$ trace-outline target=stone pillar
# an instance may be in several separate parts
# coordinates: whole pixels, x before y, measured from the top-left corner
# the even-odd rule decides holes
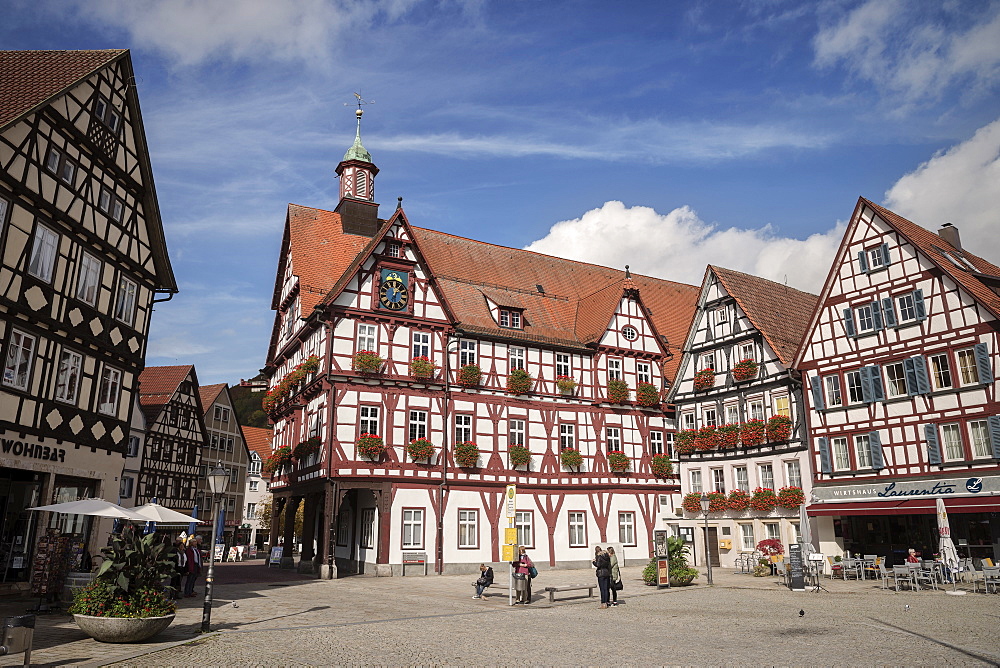
[[[320,579],[336,579],[338,574],[335,556],[335,548],[333,544],[335,526],[337,489],[335,484],[331,481],[327,486],[322,496],[322,508],[320,528],[320,544],[318,552],[321,556],[319,574]]]
[[[284,550],[281,563],[281,568],[295,568],[295,563],[293,555],[293,551],[295,540],[295,515],[302,497],[293,496],[288,498],[284,510],[285,525],[284,528]]]
[[[313,559],[315,555],[314,543],[315,537],[315,529],[317,502],[315,494],[307,494],[303,499],[304,509],[303,516],[302,549],[298,569],[300,573],[310,573],[314,572],[313,565]]]
[[[269,539],[269,547],[272,548],[277,545],[278,539],[280,534],[279,531],[281,513],[287,500],[283,497],[276,497],[272,497],[270,526]]]
[[[378,535],[376,543],[378,551],[376,559],[376,577],[392,577],[392,569],[389,559],[391,536],[390,532],[391,526],[390,508],[391,488],[385,484],[381,490],[373,490],[377,506],[378,528]]]

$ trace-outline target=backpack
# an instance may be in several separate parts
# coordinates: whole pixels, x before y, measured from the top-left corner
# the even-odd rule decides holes
[[[532,566],[530,567],[529,568],[529,577],[533,580],[536,576],[537,578],[538,573],[537,569],[533,566]]]

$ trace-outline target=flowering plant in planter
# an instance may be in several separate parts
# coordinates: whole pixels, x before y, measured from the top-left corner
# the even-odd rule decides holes
[[[725,492],[707,492],[710,503],[709,508],[709,513],[721,512],[725,511],[727,507],[727,498]]]
[[[512,445],[509,449],[509,460],[511,466],[518,466],[530,464],[532,458],[529,449],[522,445]]]
[[[296,461],[301,462],[311,455],[318,453],[320,446],[320,437],[312,437],[297,444],[291,452],[291,455]]]
[[[735,381],[742,381],[747,380],[756,376],[759,369],[758,363],[754,360],[749,358],[740,361],[733,367],[732,374]]]
[[[689,454],[695,451],[695,441],[697,434],[697,430],[690,429],[677,432],[676,437],[676,446],[678,454]]]
[[[372,461],[378,460],[384,449],[384,443],[382,438],[376,434],[362,433],[356,443],[356,451],[362,456]]]
[[[560,460],[563,466],[567,468],[579,468],[583,462],[582,454],[577,450],[573,448],[563,448],[560,453]]]
[[[479,451],[478,447],[474,442],[468,441],[460,442],[455,445],[455,459],[459,466],[467,468],[473,468],[478,465],[479,455]]]
[[[777,496],[778,503],[782,508],[789,509],[796,509],[805,502],[805,498],[803,490],[799,487],[795,486],[787,486],[780,489]]]
[[[385,360],[379,356],[376,352],[364,350],[355,353],[352,362],[352,369],[360,373],[374,374],[380,372],[384,364]]]
[[[766,428],[767,438],[768,442],[775,442],[788,440],[791,433],[792,422],[790,418],[782,415],[778,415],[771,418],[767,421]]]
[[[640,406],[650,407],[658,405],[660,401],[659,393],[656,388],[652,383],[643,382],[639,382],[635,391],[636,401]]]
[[[608,454],[608,463],[611,471],[620,473],[628,471],[631,463],[629,457],[620,451],[610,451]]]
[[[697,430],[697,434],[695,438],[694,445],[697,450],[706,451],[714,449],[718,446],[718,435],[716,426],[704,426]]]
[[[464,387],[475,387],[480,384],[482,373],[480,367],[475,364],[468,364],[463,366],[459,369],[457,379],[458,383]]]
[[[726,504],[729,509],[735,511],[744,511],[748,509],[750,505],[751,499],[750,495],[746,491],[739,489],[733,489],[729,495]]]
[[[784,554],[784,547],[780,540],[775,538],[771,538],[760,541],[755,548],[765,556],[779,556]]]
[[[533,383],[533,377],[524,369],[515,369],[508,375],[506,384],[507,386],[507,393],[513,395],[524,395],[530,393]]]
[[[739,442],[741,429],[741,425],[736,423],[720,425],[716,430],[718,435],[718,445],[719,449],[735,448]]]
[[[572,393],[578,385],[574,378],[564,375],[560,375],[556,377],[556,384],[559,390],[564,393]]]
[[[742,425],[740,435],[740,439],[745,447],[749,447],[761,445],[764,441],[765,431],[765,424],[763,420],[755,419],[751,419]]]
[[[695,372],[694,383],[695,390],[705,390],[714,387],[715,383],[715,370],[710,367]]]
[[[426,438],[421,437],[413,440],[406,446],[407,453],[412,460],[429,460],[433,455],[435,449],[432,443]]]
[[[266,392],[262,402],[262,409],[270,414],[278,405],[282,403],[296,386],[307,378],[309,374],[318,371],[320,364],[319,356],[312,355],[291,370],[272,388]]]
[[[651,459],[651,469],[654,475],[659,478],[665,478],[671,476],[673,473],[673,466],[669,457],[665,454],[654,454]]]
[[[273,451],[266,461],[263,467],[263,471],[269,475],[273,476],[283,468],[290,465],[292,457],[291,448],[284,446]]]
[[[682,501],[682,508],[689,513],[701,513],[701,493],[693,492],[685,495]]]
[[[607,398],[610,403],[622,404],[627,402],[629,398],[629,386],[624,380],[612,379],[607,382]]]
[[[426,356],[416,356],[409,363],[410,376],[424,378],[431,378],[438,367]]]
[[[774,509],[777,504],[777,497],[773,489],[759,487],[754,490],[753,496],[750,501],[750,507],[754,510],[764,512],[769,512]]]

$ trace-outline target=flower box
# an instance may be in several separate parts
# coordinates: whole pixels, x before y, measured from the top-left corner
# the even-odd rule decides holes
[[[420,378],[430,378],[434,376],[438,367],[426,356],[416,356],[409,363],[409,369],[411,377]]]
[[[665,478],[670,477],[673,473],[673,465],[668,455],[664,454],[654,454],[651,459],[651,468],[653,475],[659,478]]]
[[[459,385],[468,388],[477,387],[480,383],[482,375],[480,367],[475,364],[468,364],[463,366],[458,370],[457,381]]]
[[[291,456],[300,463],[310,456],[318,453],[320,448],[320,437],[312,437],[297,444],[291,452]]]
[[[573,377],[562,375],[556,377],[556,384],[561,393],[565,395],[572,395],[578,384]]]
[[[741,428],[740,424],[728,424],[717,427],[717,431],[718,449],[727,449],[734,448],[739,444]]]
[[[560,461],[564,467],[572,469],[579,469],[583,462],[583,456],[579,451],[573,448],[566,448],[560,451]]]
[[[788,440],[791,434],[792,423],[790,418],[782,415],[777,415],[768,420],[766,426],[767,442],[779,442]]]
[[[800,506],[805,503],[805,496],[803,491],[800,487],[794,486],[789,486],[780,488],[777,498],[778,505],[786,509],[796,509]]]
[[[263,468],[263,472],[271,476],[277,475],[281,469],[290,466],[292,458],[292,453],[290,447],[284,446],[273,451],[264,464]]]
[[[474,468],[478,466],[479,458],[479,450],[477,445],[473,442],[469,441],[460,442],[455,445],[455,461],[460,467],[469,468]]]
[[[724,492],[708,492],[707,495],[710,502],[709,509],[709,513],[724,512],[727,507],[727,498]]]
[[[525,369],[515,369],[507,376],[506,389],[508,394],[515,395],[525,395],[531,392],[533,384],[533,378]]]
[[[612,451],[608,453],[608,464],[611,471],[618,473],[623,473],[629,470],[631,463],[629,457],[622,452],[618,451]]]
[[[718,445],[718,434],[716,426],[705,426],[697,430],[697,434],[695,438],[694,445],[697,450],[706,451],[715,449]]]
[[[777,497],[773,489],[757,487],[754,491],[753,495],[750,501],[750,507],[754,510],[762,512],[769,512],[773,510],[777,504]]]
[[[733,379],[738,382],[748,380],[757,376],[759,369],[758,363],[755,360],[747,358],[742,360],[735,365],[732,370]]]
[[[734,489],[728,496],[726,503],[728,509],[738,512],[747,510],[750,506],[751,497],[746,491],[739,489]]]
[[[636,401],[640,406],[651,407],[659,405],[660,401],[659,393],[653,384],[645,382],[638,382],[635,394]]]
[[[310,374],[319,370],[320,360],[318,356],[312,355],[289,372],[272,388],[267,391],[262,401],[262,409],[270,415],[291,393],[294,388],[307,379]]]
[[[430,460],[434,453],[435,448],[431,442],[425,438],[418,438],[411,441],[406,447],[407,454],[413,461],[424,460]]]
[[[512,445],[509,449],[509,458],[510,466],[514,467],[521,466],[526,466],[530,464],[532,458],[529,449],[522,445]]]
[[[701,493],[693,492],[685,495],[682,501],[682,508],[689,513],[697,514],[702,512],[701,505]]]
[[[741,428],[740,439],[744,447],[751,447],[760,445],[764,442],[766,426],[763,420],[753,419],[743,424]]]
[[[697,430],[690,429],[692,430],[683,430],[676,433],[676,449],[679,454],[689,454],[695,452],[695,441],[697,434]]]
[[[715,370],[709,367],[696,372],[694,378],[694,386],[696,391],[701,390],[706,390],[715,386]]]
[[[630,389],[628,385],[624,380],[612,379],[607,382],[607,398],[610,403],[621,404],[628,402]]]
[[[384,449],[384,443],[381,437],[373,434],[363,433],[358,439],[356,443],[356,450],[358,454],[371,461],[377,461],[381,456]]]
[[[355,353],[352,360],[352,369],[357,372],[364,374],[375,374],[380,373],[386,361],[375,352],[366,350]]]

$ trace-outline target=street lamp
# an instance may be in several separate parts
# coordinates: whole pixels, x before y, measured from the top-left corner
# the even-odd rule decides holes
[[[206,578],[205,595],[201,628],[202,633],[209,633],[211,616],[213,589],[215,544],[218,530],[219,514],[215,504],[213,504],[212,536],[209,542],[209,564]],[[210,493],[214,501],[219,501],[221,496],[226,492],[230,478],[229,472],[223,467],[220,460],[213,470],[209,472],[207,477]]]
[[[464,331],[456,330],[446,336],[444,350],[444,392],[442,413],[443,427],[443,439],[441,455],[442,468],[441,475],[441,481],[438,491],[438,505],[436,547],[436,571],[439,575],[443,575],[444,509],[448,470],[448,457],[451,429],[449,422],[450,412],[450,398],[451,394],[450,375],[451,371],[450,358],[451,344],[459,342],[464,335]]]
[[[709,586],[713,584],[712,569],[709,545],[708,522],[708,516],[711,501],[706,493],[703,493],[700,499],[700,504],[703,512],[705,524],[704,538],[705,546],[705,555],[707,567],[707,577]]]

